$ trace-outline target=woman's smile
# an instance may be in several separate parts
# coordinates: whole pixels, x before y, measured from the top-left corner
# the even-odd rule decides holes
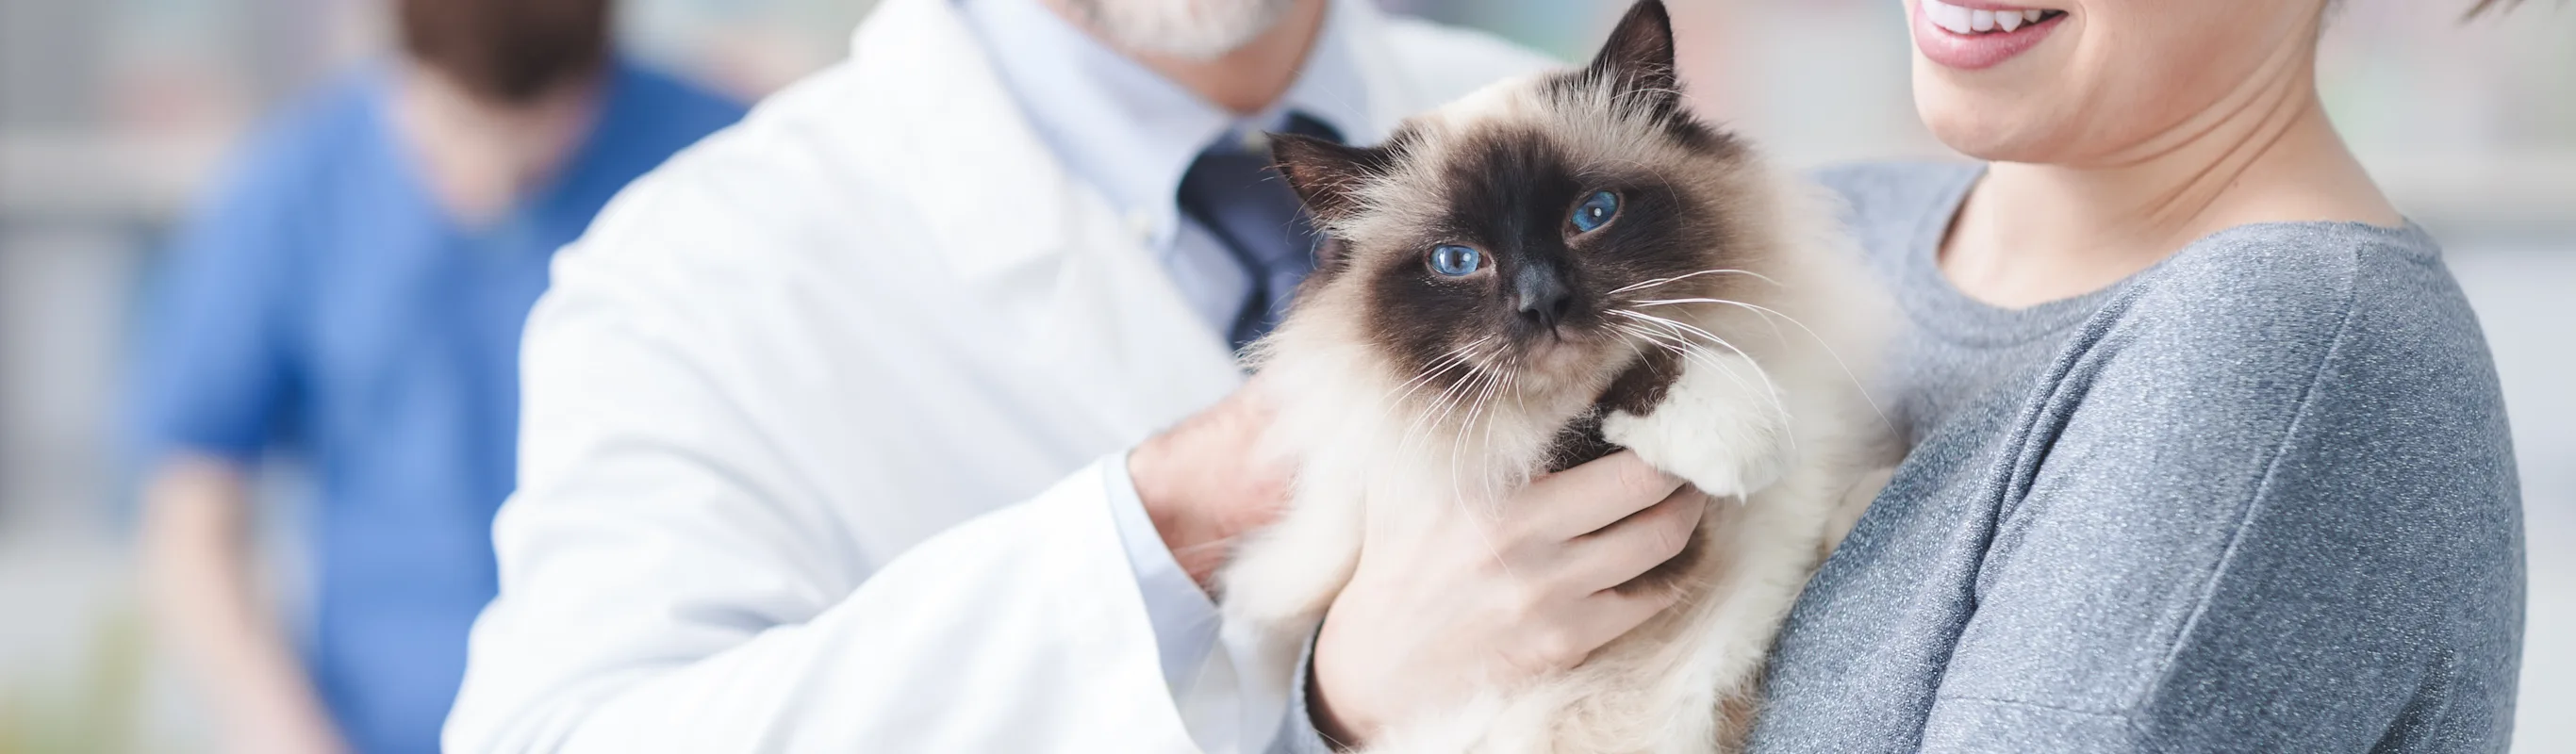
[[[1980,69],[1999,64],[2039,44],[2067,15],[2066,11],[2015,6],[1971,0],[1948,2],[1941,0],[1920,0],[1914,14],[1913,37],[1919,50],[1934,63],[1955,69]]]

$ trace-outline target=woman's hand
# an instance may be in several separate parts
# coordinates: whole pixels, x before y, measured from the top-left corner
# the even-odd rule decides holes
[[[1417,532],[1369,531],[1354,577],[1330,608],[1314,651],[1309,703],[1317,730],[1347,746],[1374,738],[1385,723],[1467,698],[1474,690],[1567,670],[1676,601],[1678,592],[1659,589],[1627,594],[1614,589],[1681,552],[1705,509],[1704,496],[1625,451],[1536,481],[1506,502],[1499,518],[1458,505],[1442,505],[1441,519]]]

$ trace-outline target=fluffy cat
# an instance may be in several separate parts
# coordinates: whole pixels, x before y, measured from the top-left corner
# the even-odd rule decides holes
[[[1627,587],[1680,589],[1684,599],[1558,678],[1490,693],[1438,717],[1391,725],[1375,752],[1704,752],[1736,749],[1759,697],[1759,671],[1775,631],[1813,569],[1865,504],[1887,456],[1886,426],[1857,384],[1875,347],[1880,298],[1838,234],[1829,200],[1764,163],[1742,140],[1693,119],[1678,92],[1669,19],[1660,1],[1635,4],[1589,66],[1497,84],[1405,123],[1383,147],[1361,148],[1284,135],[1275,140],[1275,159],[1327,236],[1318,268],[1281,326],[1254,355],[1280,410],[1268,441],[1301,464],[1295,497],[1283,520],[1248,540],[1222,579],[1227,622],[1303,639],[1352,574],[1363,522],[1401,526],[1432,505],[1498,505],[1528,480],[1626,447],[1706,493],[1710,506],[1685,553]]]

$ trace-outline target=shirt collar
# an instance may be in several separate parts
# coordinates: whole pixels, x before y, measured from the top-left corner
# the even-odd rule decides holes
[[[1177,191],[1183,175],[1202,150],[1220,140],[1283,127],[1288,111],[1297,111],[1348,134],[1360,134],[1367,124],[1367,96],[1349,44],[1347,0],[1334,0],[1298,78],[1277,104],[1253,117],[1238,117],[1116,51],[1035,0],[955,0],[969,26],[985,46],[1000,78],[1043,141],[1074,176],[1094,186],[1157,246],[1168,244],[1178,229]]]

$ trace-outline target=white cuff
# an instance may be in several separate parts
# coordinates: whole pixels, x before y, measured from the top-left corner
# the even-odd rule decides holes
[[[1128,471],[1125,451],[1101,461],[1107,501],[1153,629],[1164,678],[1176,697],[1185,691],[1219,639],[1220,617],[1208,594],[1184,571],[1168,548],[1146,512]]]

